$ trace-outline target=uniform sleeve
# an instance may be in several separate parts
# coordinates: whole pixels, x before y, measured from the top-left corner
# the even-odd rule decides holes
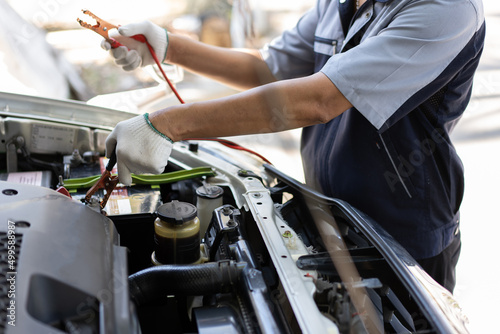
[[[379,130],[392,116],[408,99],[435,80],[457,56],[466,45],[480,26],[480,16],[476,12],[476,8],[467,0],[456,1],[413,1],[398,10],[390,19],[386,26],[375,35],[367,38],[358,45],[348,51],[332,56],[321,71],[330,79],[350,102]]]
[[[304,14],[293,29],[288,30],[261,49],[260,52],[262,57],[275,77],[280,80],[301,77],[313,74],[314,68],[314,50],[313,50],[315,31],[319,16],[319,8],[318,5]]]

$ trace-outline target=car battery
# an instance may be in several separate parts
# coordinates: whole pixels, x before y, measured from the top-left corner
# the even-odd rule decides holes
[[[154,249],[154,227],[155,213],[158,207],[163,204],[160,187],[159,185],[135,185],[128,187],[118,184],[109,197],[103,212],[109,218],[114,222],[114,225],[120,237],[120,245],[128,248],[128,268],[129,274],[145,268],[151,266],[150,256]],[[82,188],[71,192],[71,195],[74,200],[84,202],[87,189]],[[108,158],[101,158],[93,172],[104,171]],[[102,188],[95,194],[101,199],[104,195]],[[84,169],[73,168],[71,173],[79,173]],[[113,169],[110,173],[115,174],[117,169]],[[78,175],[85,176],[92,176],[84,173]],[[85,169],[90,170],[87,166]]]

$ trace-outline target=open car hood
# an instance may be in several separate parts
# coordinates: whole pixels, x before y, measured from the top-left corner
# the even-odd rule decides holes
[[[0,208],[3,269],[1,303],[7,306],[0,327],[7,333],[153,333],[161,331],[212,333],[216,332],[253,333],[398,333],[403,332],[448,333],[467,333],[467,320],[452,295],[429,277],[409,254],[375,221],[344,201],[319,194],[253,155],[210,141],[186,141],[175,143],[164,176],[139,180],[131,187],[122,187],[114,209],[108,208],[105,214],[81,201],[87,189],[83,180],[100,173],[105,139],[116,123],[135,115],[126,112],[90,106],[82,103],[0,93]],[[205,229],[199,232],[200,256],[196,263],[154,263],[159,241],[154,224],[160,206],[176,201],[196,206],[200,217],[203,210],[197,190],[201,187],[217,187],[223,190],[220,205],[210,210]],[[13,182],[31,178],[35,172],[41,180],[36,186]],[[58,186],[69,187],[71,198],[55,191]]]

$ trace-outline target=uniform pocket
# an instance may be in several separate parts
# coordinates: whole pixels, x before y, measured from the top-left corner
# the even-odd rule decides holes
[[[324,55],[331,56],[337,53],[336,51],[338,43],[338,41],[333,39],[329,39],[318,37],[316,35],[314,42],[314,51],[315,53]]]

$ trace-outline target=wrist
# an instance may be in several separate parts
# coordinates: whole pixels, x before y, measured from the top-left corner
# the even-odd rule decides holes
[[[165,57],[163,61],[164,63],[169,64],[173,64],[172,61],[172,56],[176,48],[171,46],[173,42],[175,43],[176,36],[172,33],[167,31],[166,34],[167,39],[167,43]]]
[[[177,133],[169,125],[173,123],[169,121],[168,112],[164,109],[160,110],[150,113],[148,116],[152,126],[156,128],[160,132],[169,138],[174,142],[182,140],[184,138],[179,137]]]
[[[152,122],[150,118],[148,113],[146,113],[143,115],[144,119],[150,128],[157,134],[166,140],[173,144],[174,142],[170,137],[159,131],[155,125]]]
[[[184,36],[174,32],[169,31],[167,34],[168,42],[164,62],[168,64],[175,65],[179,65],[179,59],[185,51],[185,44],[183,40],[188,38]]]

